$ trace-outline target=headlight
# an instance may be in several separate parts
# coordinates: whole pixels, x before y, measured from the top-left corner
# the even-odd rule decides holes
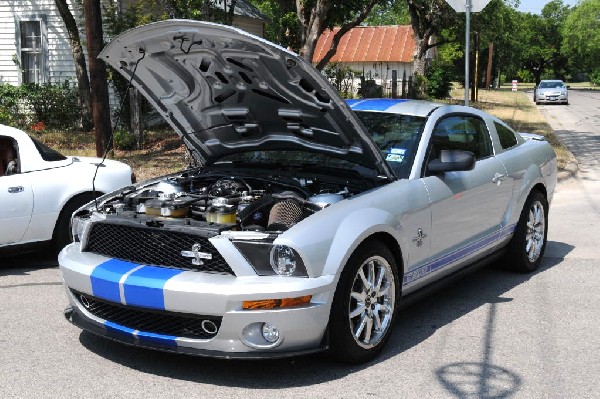
[[[283,245],[273,245],[272,243],[239,241],[232,242],[241,253],[252,266],[258,275],[274,275],[300,277],[308,277],[306,269],[301,257],[293,248]]]
[[[71,228],[72,238],[74,242],[80,242],[80,241],[90,217],[90,212],[86,210],[78,212],[74,214],[71,220]]]
[[[270,256],[270,263],[272,268],[276,274],[284,276],[289,276],[293,275],[296,270],[297,266],[297,260],[298,258],[292,248],[282,245],[276,245],[271,249]]]

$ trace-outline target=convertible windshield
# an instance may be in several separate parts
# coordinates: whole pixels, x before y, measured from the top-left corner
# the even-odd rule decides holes
[[[36,139],[31,137],[31,139],[40,154],[44,160],[50,162],[55,161],[59,161],[67,159],[66,157],[55,150],[50,148]]]
[[[408,178],[414,159],[426,118],[414,116],[390,113],[359,111],[357,114],[376,144],[382,152],[388,164],[399,178]]]

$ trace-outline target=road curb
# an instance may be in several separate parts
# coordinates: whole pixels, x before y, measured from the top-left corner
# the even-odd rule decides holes
[[[560,182],[576,177],[579,170],[578,163],[574,161],[570,161],[566,166],[567,167],[559,169],[557,176],[557,181]]]

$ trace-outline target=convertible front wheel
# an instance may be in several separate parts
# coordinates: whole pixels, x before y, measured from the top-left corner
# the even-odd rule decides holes
[[[362,363],[375,357],[383,348],[390,335],[391,330],[397,311],[397,304],[400,294],[398,271],[394,258],[390,250],[383,244],[376,242],[371,242],[358,248],[356,252],[352,255],[345,269],[342,273],[335,295],[330,317],[330,351],[338,361],[353,363]]]

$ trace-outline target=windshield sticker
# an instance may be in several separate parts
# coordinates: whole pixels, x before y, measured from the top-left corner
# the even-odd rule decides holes
[[[406,151],[406,149],[400,148],[391,148],[388,153],[386,157],[386,161],[391,162],[402,162],[404,158]]]

